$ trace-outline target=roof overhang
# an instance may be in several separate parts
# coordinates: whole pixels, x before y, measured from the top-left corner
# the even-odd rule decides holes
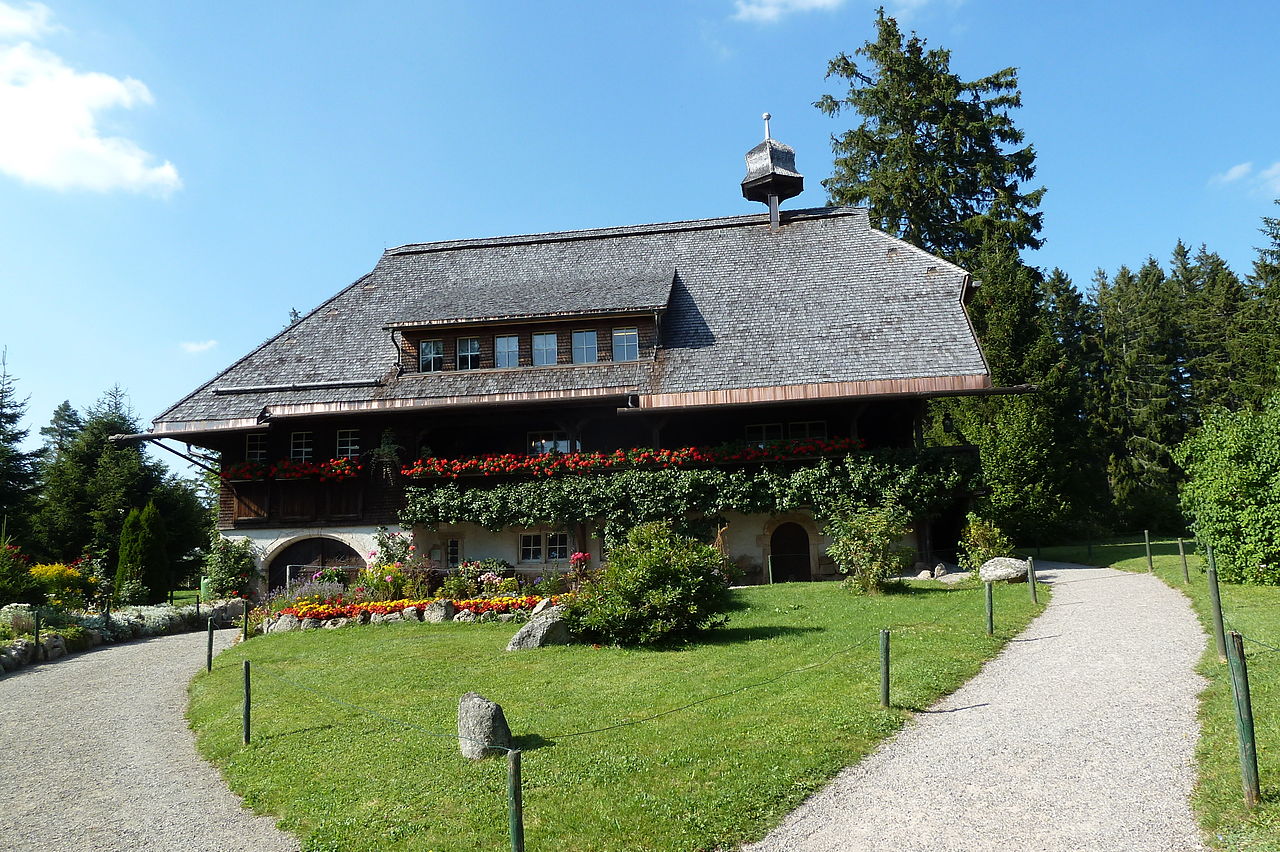
[[[678,410],[725,406],[777,404],[827,400],[893,398],[897,397],[924,398],[951,396],[1009,395],[1035,392],[1038,388],[1032,385],[993,387],[987,374],[969,375],[822,383],[659,394],[641,394],[629,409],[638,411],[651,410]]]
[[[600,319],[646,317],[666,311],[666,304],[641,307],[592,311],[572,311],[531,314],[498,315],[479,317],[436,319],[413,321],[399,321],[383,326],[384,330],[406,330],[448,327],[459,328],[500,323],[516,325],[569,321],[577,319]]]

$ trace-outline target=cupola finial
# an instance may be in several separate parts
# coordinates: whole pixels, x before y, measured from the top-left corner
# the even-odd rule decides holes
[[[771,138],[769,123],[772,115],[766,111],[762,117],[765,123],[765,139],[746,154],[747,175],[741,183],[742,194],[746,199],[768,204],[770,212],[770,227],[775,230],[780,228],[779,202],[800,194],[803,190],[803,176],[795,170],[795,150]]]

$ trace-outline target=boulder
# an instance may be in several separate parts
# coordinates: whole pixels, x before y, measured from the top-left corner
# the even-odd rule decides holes
[[[25,639],[16,639],[11,642],[9,648],[12,655],[18,660],[20,664],[25,665],[32,663],[35,657],[35,646],[32,641]]]
[[[511,745],[511,733],[502,708],[497,704],[474,692],[469,692],[460,698],[458,714],[458,735],[460,752],[471,760],[481,759],[491,754],[504,753]]]
[[[363,625],[371,623],[372,613],[366,610],[360,610],[355,619],[356,623]]]
[[[480,622],[490,623],[495,622],[498,620],[497,616],[498,614],[490,610],[482,613],[479,618]]]
[[[0,649],[0,669],[7,673],[20,668],[22,664],[18,657],[7,649]]]
[[[469,610],[461,610],[455,614],[452,620],[455,622],[459,622],[470,623],[478,620],[477,614]]]
[[[300,621],[297,617],[291,614],[282,614],[272,622],[270,630],[271,633],[287,632],[299,629]]]
[[[549,645],[569,644],[570,640],[568,628],[563,619],[565,608],[561,606],[553,606],[547,608],[520,628],[507,645],[506,650],[511,651],[543,647]]]
[[[300,625],[300,629],[305,630],[319,629],[321,625],[321,620],[314,618],[306,618],[301,620]]]
[[[421,621],[421,617],[419,608],[410,606],[401,611],[401,616],[404,621]]]
[[[944,563],[939,562],[934,566],[932,577],[937,579],[948,574],[949,570]]]
[[[1025,582],[1027,575],[1027,564],[1024,560],[1008,557],[999,557],[989,560],[980,567],[979,576],[983,582],[996,582],[1000,581],[1017,582]]]
[[[453,620],[455,615],[455,608],[453,602],[449,600],[436,600],[428,605],[423,611],[422,615],[423,621],[431,623],[440,623]]]
[[[516,617],[515,613],[508,612],[506,613],[502,613],[497,615],[497,621],[502,622],[511,622],[515,621]]]
[[[548,597],[541,600],[534,606],[531,612],[531,616],[535,616],[539,615],[544,611],[553,605],[551,598]]]
[[[99,646],[104,643],[103,633],[99,630],[90,628],[85,630],[85,637],[90,648]]]
[[[343,627],[348,623],[349,619],[344,617],[337,617],[325,621],[322,626],[326,629],[337,629]]]
[[[243,616],[246,602],[242,599],[230,599],[215,606],[215,612],[225,619],[238,619]]]
[[[55,660],[67,655],[67,650],[64,637],[56,634],[52,634],[47,636],[42,636],[41,641],[42,649],[41,658],[46,661]]]
[[[916,579],[920,580],[924,580],[933,579],[933,573],[927,570],[922,570],[917,574]]]

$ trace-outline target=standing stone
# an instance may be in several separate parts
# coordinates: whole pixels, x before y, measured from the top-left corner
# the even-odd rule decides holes
[[[943,563],[939,562],[935,566],[933,570],[933,577],[936,579],[943,577],[949,573],[947,566]]]
[[[441,623],[453,620],[455,615],[455,609],[453,601],[443,599],[434,601],[427,606],[423,612],[423,621],[430,623]]]
[[[43,648],[42,658],[47,661],[54,660],[66,655],[67,651],[64,638],[60,635],[56,634],[41,637],[41,644]]]
[[[979,576],[983,582],[996,582],[1004,580],[1011,582],[1025,582],[1028,570],[1027,562],[1019,559],[1008,557],[999,557],[989,560],[980,567]]]
[[[504,753],[511,745],[511,733],[502,708],[497,704],[474,692],[469,692],[460,698],[458,714],[458,735],[460,752],[470,760],[479,760],[491,754]]]
[[[554,606],[548,608],[521,627],[508,644],[506,650],[511,651],[543,647],[549,645],[558,645],[569,644],[571,637],[563,618],[565,610],[564,606]]]

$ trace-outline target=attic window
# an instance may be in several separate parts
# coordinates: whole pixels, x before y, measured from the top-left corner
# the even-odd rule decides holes
[[[515,335],[505,335],[495,337],[495,354],[496,368],[511,368],[519,366],[519,338]]]
[[[532,335],[533,366],[546,366],[556,364],[558,360],[557,343],[557,337],[555,333],[540,333]]]
[[[613,330],[612,343],[614,361],[639,361],[638,328],[619,328]]]
[[[457,370],[473,370],[479,368],[481,355],[480,339],[476,337],[464,337],[457,340]]]
[[[419,343],[419,372],[438,372],[444,370],[444,340],[424,340]]]
[[[573,352],[573,363],[594,363],[598,361],[597,344],[598,333],[592,329],[582,331],[574,331],[572,336]]]

